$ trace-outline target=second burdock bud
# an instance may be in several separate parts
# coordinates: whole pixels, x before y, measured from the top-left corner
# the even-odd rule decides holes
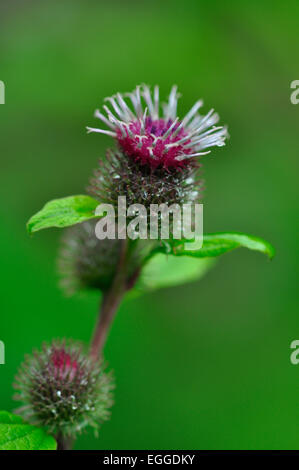
[[[95,228],[98,219],[93,219],[67,229],[63,235],[58,260],[58,267],[60,278],[60,284],[63,290],[69,295],[79,291],[94,289],[106,292],[111,285],[117,271],[120,257],[121,245],[121,241],[117,239],[108,239],[100,240],[96,237]],[[139,270],[144,258],[146,255],[146,250],[143,243],[131,242],[127,255],[129,262],[127,263],[125,276],[127,285],[130,286]]]
[[[108,419],[110,414],[109,410],[112,404],[112,396],[113,382],[111,376],[104,371],[103,365],[99,362],[93,362],[84,351],[83,345],[70,341],[56,341],[51,344],[44,344],[41,351],[36,351],[26,358],[19,371],[14,385],[18,392],[14,398],[22,403],[22,407],[17,410],[26,420],[35,425],[46,427],[52,434],[72,437],[89,425],[97,431],[103,421]]]

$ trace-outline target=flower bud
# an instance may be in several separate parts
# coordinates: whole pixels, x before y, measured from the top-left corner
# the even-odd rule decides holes
[[[87,289],[91,289],[100,290],[104,292],[111,286],[118,266],[120,255],[120,240],[107,238],[102,240],[98,239],[95,232],[95,228],[97,220],[93,219],[66,229],[62,238],[62,242],[58,260],[58,267],[60,278],[60,284],[65,293],[69,295]],[[126,282],[129,288],[142,263],[143,258],[147,255],[148,250],[144,250],[143,244],[139,243],[134,250],[130,250],[130,261],[126,269]]]
[[[85,289],[95,289],[106,290],[110,285],[114,277],[119,257],[120,249],[119,241],[110,239],[100,240],[96,238],[95,231],[96,220],[90,220],[70,228],[66,230],[62,238],[62,242],[58,260],[58,268],[61,279],[60,284],[67,294],[71,294],[77,291]]]
[[[41,351],[35,351],[31,356],[27,356],[19,371],[14,386],[18,391],[14,398],[24,404],[17,410],[26,420],[35,425],[46,427],[52,434],[60,434],[72,437],[88,425],[97,430],[103,421],[109,418],[109,409],[112,404],[112,397],[111,393],[113,386],[110,374],[105,373],[102,364],[93,362],[83,351],[83,345],[69,341],[55,341],[51,344],[43,344]]]

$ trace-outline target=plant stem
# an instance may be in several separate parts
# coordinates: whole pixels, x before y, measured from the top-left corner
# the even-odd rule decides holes
[[[105,293],[100,310],[99,317],[95,330],[91,346],[91,350],[90,354],[93,360],[97,360],[100,356],[111,324],[117,309],[121,301],[126,290],[126,266],[128,246],[127,238],[123,240],[120,240],[120,255],[116,273],[112,284],[109,290]]]
[[[128,240],[126,239],[120,241],[120,250],[119,259],[115,275],[110,289],[104,294],[100,309],[99,315],[91,344],[90,355],[93,361],[97,361],[101,356],[102,350],[104,345],[113,319],[119,305],[126,291],[131,289],[135,284],[139,276],[141,268],[136,269],[131,278],[127,279],[128,248]],[[60,433],[56,436],[57,444],[57,450],[70,450],[74,441]]]
[[[64,434],[59,433],[56,438],[57,442],[57,450],[70,450],[72,446],[72,441],[69,437],[62,435]]]
[[[120,254],[115,276],[109,290],[104,295],[99,314],[99,317],[95,329],[91,345],[90,355],[93,361],[99,360],[111,324],[117,309],[127,289],[131,288],[135,281],[138,275],[136,274],[133,279],[127,286],[126,279],[127,267],[128,243],[127,238],[123,240],[120,240]],[[56,438],[58,447],[57,450],[70,450],[73,443],[69,438],[60,433]]]

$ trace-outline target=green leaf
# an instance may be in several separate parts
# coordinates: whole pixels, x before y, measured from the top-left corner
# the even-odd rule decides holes
[[[21,417],[10,413],[6,411],[0,411],[0,450],[56,450],[57,445],[55,439],[47,434],[43,429],[26,424]]]
[[[240,247],[244,247],[252,250],[259,251],[267,255],[271,259],[275,255],[274,247],[268,242],[260,238],[242,233],[234,232],[221,232],[217,233],[204,235],[203,240],[203,244],[200,249],[196,248],[191,250],[186,248],[187,239],[184,242],[176,240],[171,242],[167,241],[159,249],[159,251],[177,256],[189,256],[198,258],[215,257]]]
[[[95,215],[95,209],[100,203],[88,195],[77,195],[53,200],[45,204],[45,205],[41,210],[31,217],[27,224],[27,229],[29,233],[32,233],[45,228],[54,227],[61,227],[59,228],[70,226],[98,216]]]
[[[195,281],[203,277],[208,270],[215,264],[215,260],[208,258],[200,260],[188,257],[183,258],[179,258],[172,256],[166,256],[160,253],[155,255],[147,262],[143,268],[141,275],[134,288],[134,294],[140,294],[152,291],[157,289],[175,286],[189,282]]]

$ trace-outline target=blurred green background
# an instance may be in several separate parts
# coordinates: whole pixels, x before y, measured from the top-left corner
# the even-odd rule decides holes
[[[89,341],[98,308],[96,295],[66,299],[57,287],[56,256],[61,231],[45,231],[30,237],[25,233],[25,221],[49,199],[83,192],[93,168],[111,142],[107,136],[86,135],[85,126],[94,124],[93,113],[107,95],[133,89],[138,83],[159,84],[164,97],[175,82],[183,94],[179,106],[179,115],[184,114],[197,98],[204,97],[206,111],[215,106],[232,137],[225,148],[215,150],[205,161],[206,191],[204,209],[205,232],[238,230],[264,237],[275,245],[278,254],[272,263],[259,253],[240,250],[223,256],[203,280],[173,289],[165,289],[124,303],[117,316],[105,349],[105,355],[116,375],[117,387],[112,419],[104,424],[97,440],[90,433],[78,438],[76,449],[299,449],[299,367],[290,364],[290,341],[299,338],[299,325],[295,270],[298,262],[296,213],[299,107],[290,103],[290,81],[299,79],[298,62],[299,1],[156,1],[38,1],[0,2],[0,79],[6,83],[6,104],[0,106],[1,136],[0,232],[1,254],[0,338],[6,345],[6,364],[0,367],[0,409],[14,409],[11,383],[24,354],[50,338],[65,336]]]

